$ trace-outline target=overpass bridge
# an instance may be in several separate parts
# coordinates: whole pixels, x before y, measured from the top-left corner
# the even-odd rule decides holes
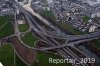
[[[68,58],[67,54],[68,55],[69,53],[70,57],[76,58],[78,62],[80,61],[78,56],[75,55],[77,54],[74,54],[70,49],[69,51],[67,47],[69,47],[67,46],[73,47],[73,46],[82,42],[85,42],[90,41],[95,39],[99,39],[100,37],[100,32],[96,32],[88,34],[82,35],[68,35],[66,34],[65,36],[57,34],[54,33],[54,35],[52,32],[48,32],[48,30],[46,30],[39,25],[37,21],[37,24],[36,22],[33,18],[32,16],[32,12],[28,11],[24,5],[24,7],[19,5],[18,7],[23,10],[22,13],[24,13],[26,15],[28,22],[29,26],[40,36],[43,37],[40,39],[44,39],[42,40],[47,41],[50,46],[51,47],[43,48],[45,47],[42,48],[30,47],[25,44],[21,41],[23,45],[24,45],[30,48],[31,49],[44,51],[49,50],[53,50],[54,49],[59,53],[65,58]],[[54,25],[50,24],[50,22],[49,22],[43,18],[45,20],[41,20],[44,24],[45,22],[47,26],[51,26],[49,27],[55,30],[55,32],[57,32],[57,29],[59,30],[59,28],[57,28],[56,29]],[[67,43],[65,44],[61,44],[63,45],[59,44],[55,39],[54,41],[54,38],[61,39],[65,39],[67,41],[71,41]],[[81,66],[89,66],[86,64],[81,64]],[[40,16],[36,16],[37,17],[40,19],[41,19]],[[29,6],[30,5],[26,6],[29,7]],[[47,38],[48,36],[49,38],[50,39]],[[85,53],[82,54],[85,55]],[[35,14],[37,15],[37,13]],[[34,13],[33,15],[35,15]]]

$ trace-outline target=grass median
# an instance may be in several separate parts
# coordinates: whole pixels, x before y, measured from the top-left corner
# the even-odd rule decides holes
[[[29,28],[28,24],[24,23],[25,24],[20,24],[18,25],[19,29],[20,32],[24,32],[28,30]]]
[[[34,45],[38,40],[38,38],[37,37],[32,35],[32,33],[27,33],[23,38],[22,36],[22,41],[28,45],[29,46],[34,47]]]

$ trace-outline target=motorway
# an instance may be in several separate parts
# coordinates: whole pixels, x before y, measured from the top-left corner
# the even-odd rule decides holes
[[[34,22],[36,22],[32,17],[26,10],[26,13],[24,9],[24,13],[28,16],[27,19],[28,17],[32,20],[29,21],[29,25],[30,25],[37,34],[39,34],[39,36],[43,37],[41,38],[48,42],[49,45],[55,46],[60,45],[58,42],[51,38],[50,39],[49,41],[46,37],[45,37],[42,35],[41,35],[39,30],[37,30],[37,27],[39,28],[41,27],[38,25],[38,24],[33,23]],[[75,59],[78,59],[77,62],[80,62],[79,57],[72,52],[71,51],[70,49],[69,52],[67,47],[65,48],[57,49],[56,51],[61,54],[62,57],[63,55],[63,58],[69,58],[68,55],[68,54]],[[42,31],[43,31],[44,35],[46,33],[42,30],[40,29]],[[34,21],[31,23],[30,21]],[[39,26],[35,27],[37,25]],[[84,65],[88,65],[86,64],[84,64]],[[46,49],[45,47],[44,49]],[[22,10],[23,10],[23,9],[22,8]],[[29,20],[30,19],[28,19],[28,20]],[[34,24],[35,24],[36,25],[34,25]],[[32,27],[32,25],[33,25],[33,26]],[[51,40],[51,41],[50,42],[50,40]],[[82,65],[83,65],[83,64],[82,64]]]
[[[22,44],[23,44],[28,47],[32,49],[39,50],[44,50],[42,51],[56,49],[56,52],[60,54],[63,58],[70,58],[68,59],[72,58],[77,60],[76,61],[78,64],[80,61],[80,57],[79,57],[66,46],[69,46],[76,50],[86,57],[89,57],[89,55],[86,55],[88,54],[81,52],[77,47],[76,49],[75,45],[80,43],[83,42],[92,41],[90,40],[99,39],[100,37],[100,32],[96,32],[84,35],[69,35],[67,34],[58,27],[57,27],[53,25],[47,20],[45,19],[41,16],[33,11],[32,12],[32,8],[28,5],[30,5],[30,3],[26,5],[22,6],[22,4],[21,6],[18,2],[16,3],[18,8],[20,11],[20,12],[24,14],[28,23],[30,27],[31,30],[32,28],[32,33],[34,34],[41,39],[47,42],[50,47],[46,48],[44,48],[40,49],[27,46],[26,44],[21,41],[21,33],[19,31],[18,27],[18,23],[16,17],[17,16],[15,12],[15,25],[14,23],[15,29],[15,33],[14,37],[16,35]],[[46,24],[50,29],[51,31],[51,29],[55,30],[50,32],[49,30],[45,29],[46,28],[48,27],[44,26],[44,27],[39,24],[33,17],[33,16],[37,17],[39,19],[44,23],[42,24]],[[56,41],[55,38],[64,39],[67,41],[71,41],[67,43],[62,45],[60,44],[58,44],[60,43]],[[84,64],[80,64],[79,66],[88,66],[88,64],[82,63]],[[64,35],[61,34],[63,33]],[[74,62],[73,64],[75,64]]]

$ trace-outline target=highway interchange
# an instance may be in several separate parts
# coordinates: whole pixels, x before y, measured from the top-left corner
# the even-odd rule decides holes
[[[28,46],[23,42],[22,43],[21,36],[22,35],[26,32],[23,33],[19,32],[17,18],[16,20],[17,15],[18,15],[16,11],[18,10],[15,10],[15,20],[14,24],[15,30],[15,34],[7,37],[5,37],[1,39],[0,40],[7,38],[14,37],[12,36],[17,36],[21,43],[27,47],[31,48],[31,49],[43,51],[51,50],[55,49],[57,53],[61,55],[61,57],[65,58],[63,59],[70,58],[68,59],[72,58],[77,60],[76,62],[80,64],[78,65],[79,66],[88,66],[88,64],[84,63],[81,64],[79,63],[80,61],[80,57],[78,56],[68,48],[69,46],[76,50],[86,57],[88,57],[90,56],[80,50],[74,45],[76,45],[82,42],[87,42],[95,39],[99,39],[100,37],[100,32],[94,32],[89,34],[81,35],[69,35],[67,34],[58,27],[57,27],[52,24],[47,20],[38,14],[33,11],[32,12],[27,9],[30,8],[33,10],[30,6],[31,2],[30,4],[31,1],[27,4],[22,5],[18,3],[20,2],[16,1],[15,4],[17,7],[15,8],[19,9],[20,12],[24,14],[28,24],[29,24],[30,28],[27,32],[31,32],[35,35],[40,39],[47,43],[50,47],[46,48],[40,48],[42,49]],[[57,39],[62,39],[66,40],[66,43],[62,45],[54,39],[56,38]],[[47,26],[42,25],[36,21],[33,17],[34,16],[41,20],[42,23],[46,25]],[[44,29],[47,28],[49,29]],[[77,63],[72,63],[75,64]],[[36,14],[33,14],[34,13]]]

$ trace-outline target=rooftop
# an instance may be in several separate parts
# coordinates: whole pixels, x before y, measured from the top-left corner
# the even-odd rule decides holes
[[[85,0],[82,2],[85,2],[89,4],[90,5],[94,5],[100,3],[100,0]]]

